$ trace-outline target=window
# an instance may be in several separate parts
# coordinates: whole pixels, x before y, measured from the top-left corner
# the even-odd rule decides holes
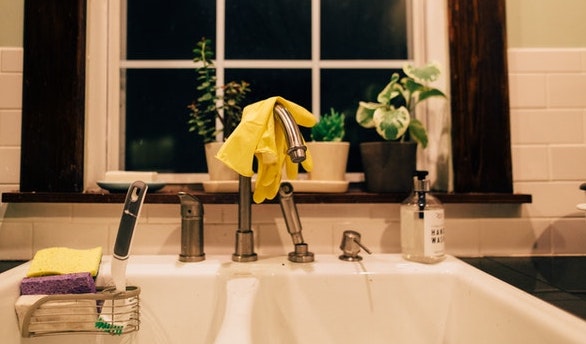
[[[96,69],[101,75],[104,68],[108,71],[108,120],[104,122],[108,139],[97,148],[102,150],[106,162],[91,173],[97,176],[109,169],[152,170],[167,172],[178,181],[206,171],[202,144],[195,134],[187,132],[187,106],[193,98],[195,79],[191,52],[199,38],[204,36],[212,39],[215,46],[218,81],[222,84],[230,80],[245,80],[251,83],[252,92],[247,99],[247,104],[275,95],[281,95],[309,109],[316,115],[327,113],[331,106],[347,114],[347,138],[352,144],[348,172],[361,172],[358,150],[358,142],[380,139],[373,131],[360,128],[353,119],[358,100],[374,99],[393,71],[399,70],[406,61],[424,62],[430,59],[438,60],[447,67],[446,38],[430,40],[433,44],[426,45],[424,19],[428,13],[446,12],[438,1],[370,0],[366,7],[363,0],[283,0],[269,2],[250,0],[224,0],[186,1],[169,6],[161,1],[126,0],[119,8],[116,1],[110,1],[106,23],[110,33],[107,38],[109,57],[108,65]],[[441,28],[431,32],[445,32],[445,22],[434,23]],[[309,130],[303,134],[309,138]],[[115,85],[122,85],[121,91]]]
[[[119,32],[119,21],[107,19],[119,17],[120,7],[116,2],[98,1],[72,0],[66,11],[60,2],[25,2],[23,106],[20,191],[27,193],[53,192],[79,192],[95,187],[95,181],[101,179],[105,170],[118,167],[118,138],[110,132],[120,132],[120,116],[104,116],[119,113],[119,62],[120,52],[117,35],[108,38],[108,32]],[[456,193],[474,193],[489,201],[493,196],[481,193],[509,194],[513,192],[510,140],[506,46],[505,0],[487,1],[473,0],[426,1],[425,19],[435,23],[426,29],[434,33],[429,35],[426,58],[443,55],[431,43],[443,48],[445,35],[438,35],[438,28],[449,27],[451,107],[454,189]],[[37,64],[39,51],[53,64]],[[448,25],[438,24],[445,17],[439,14],[447,10]],[[89,44],[86,55],[86,40]]]

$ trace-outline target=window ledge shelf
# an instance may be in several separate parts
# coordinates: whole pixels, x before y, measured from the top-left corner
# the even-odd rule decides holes
[[[69,192],[2,192],[2,203],[124,203],[125,193],[110,193],[101,189],[96,189],[81,193]],[[366,192],[362,183],[351,183],[347,192],[341,193],[295,193],[295,203],[318,203],[331,204],[354,203],[400,203],[409,195],[405,193],[374,193]],[[145,203],[156,204],[170,204],[179,203],[178,192],[187,192],[199,198],[201,202],[211,204],[238,204],[238,193],[208,193],[204,192],[201,184],[166,185],[162,190],[147,194]],[[465,203],[488,204],[493,203],[520,204],[532,202],[532,195],[528,194],[496,193],[460,193],[432,192],[442,203]],[[265,203],[278,203],[277,198]]]

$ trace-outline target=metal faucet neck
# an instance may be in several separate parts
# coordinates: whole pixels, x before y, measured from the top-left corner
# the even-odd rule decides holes
[[[286,153],[291,157],[292,162],[297,163],[303,162],[306,158],[306,152],[307,148],[304,144],[303,139],[298,126],[289,112],[284,106],[277,102],[274,107],[273,112],[274,116],[281,125],[285,133],[288,148]]]

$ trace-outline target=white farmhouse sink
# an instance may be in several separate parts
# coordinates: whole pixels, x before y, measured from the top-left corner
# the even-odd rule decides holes
[[[29,265],[25,265],[0,274],[0,337],[3,343],[216,343],[503,343],[586,343],[586,322],[484,273],[453,257],[435,265],[426,265],[404,261],[399,255],[380,254],[366,257],[362,262],[344,262],[331,255],[317,255],[314,263],[302,264],[290,263],[285,257],[267,258],[251,263],[233,263],[228,256],[210,256],[200,263],[179,263],[176,256],[133,256],[128,266],[128,284],[141,286],[141,326],[138,332],[122,336],[66,335],[21,339],[13,306],[18,294],[18,286]],[[98,283],[105,283],[109,278],[109,257],[104,257]]]

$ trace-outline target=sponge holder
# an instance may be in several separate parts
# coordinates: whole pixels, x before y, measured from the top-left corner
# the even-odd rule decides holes
[[[22,337],[34,337],[65,334],[80,334],[115,335],[131,333],[139,330],[140,321],[139,314],[139,300],[140,288],[135,286],[127,286],[125,291],[117,292],[114,287],[104,288],[98,288],[98,293],[49,295],[43,297],[30,306],[22,319],[21,332]],[[96,321],[107,319],[109,326],[122,328],[116,333],[96,327]]]

